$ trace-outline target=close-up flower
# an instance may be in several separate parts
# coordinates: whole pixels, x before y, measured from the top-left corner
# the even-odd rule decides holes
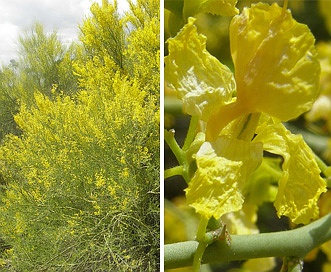
[[[195,208],[197,212],[206,216],[218,218],[227,213],[240,210],[244,201],[241,191],[245,183],[262,162],[263,150],[282,156],[284,160],[282,165],[283,173],[279,181],[279,188],[275,203],[279,216],[286,215],[294,222],[306,224],[318,217],[318,207],[314,204],[322,192],[326,191],[326,183],[320,176],[320,171],[313,153],[300,136],[293,135],[280,122],[290,120],[309,110],[319,93],[318,87],[320,68],[314,44],[314,38],[307,26],[298,23],[293,19],[289,10],[285,10],[276,4],[271,5],[259,3],[243,10],[241,14],[234,17],[230,25],[230,38],[231,52],[234,63],[234,74],[205,50],[205,39],[197,33],[192,17],[175,38],[169,40],[169,56],[165,58],[167,83],[178,92],[178,97],[182,99],[184,108],[188,114],[197,116],[206,123],[206,141],[196,155],[197,171],[188,185],[186,193],[188,203]]]
[[[228,21],[229,57],[224,60],[209,51],[207,37],[202,33],[211,27],[201,9],[195,8],[190,17],[186,16],[184,0],[182,28],[166,41],[168,51],[165,57],[165,82],[168,94],[176,95],[181,104],[183,113],[189,115],[190,120],[183,146],[176,142],[177,130],[165,131],[165,139],[180,165],[165,170],[165,179],[180,175],[186,183],[180,196],[186,200],[186,204],[196,212],[196,235],[193,239],[198,242],[192,262],[192,271],[198,271],[205,260],[217,259],[210,248],[215,243],[222,248],[221,254],[235,254],[246,246],[235,243],[241,235],[255,235],[264,230],[264,224],[270,224],[267,218],[272,216],[276,226],[266,228],[271,230],[279,224],[279,230],[290,229],[303,225],[312,226],[321,217],[319,201],[328,188],[329,167],[319,158],[306,136],[311,134],[301,132],[300,128],[294,129],[293,124],[301,121],[304,114],[311,120],[327,113],[329,105],[314,104],[320,93],[321,58],[316,51],[314,34],[307,25],[296,20],[286,0],[281,8],[277,3],[267,4],[261,2],[245,7]],[[255,256],[244,264],[241,271],[256,271],[251,268],[258,264],[269,271],[277,266],[275,258],[254,260]],[[292,265],[302,269],[301,261],[285,257],[283,261],[282,271],[288,271]],[[284,253],[283,245],[278,246],[281,253],[271,254],[267,251],[259,257],[280,256]],[[166,252],[170,255],[177,245],[170,244]],[[258,244],[252,243],[253,252]],[[296,10],[303,8],[298,4]],[[214,21],[213,12],[210,21]],[[184,212],[179,207],[179,214]],[[234,237],[233,245],[230,237]]]

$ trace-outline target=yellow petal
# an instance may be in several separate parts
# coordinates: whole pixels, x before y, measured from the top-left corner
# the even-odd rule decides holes
[[[235,7],[237,3],[237,0],[204,0],[199,10],[199,12],[205,12],[210,13],[215,15],[226,16],[231,16],[235,15],[239,13],[239,10]]]
[[[301,135],[296,135],[292,134],[280,123],[267,125],[259,129],[258,134],[253,141],[263,142],[263,149],[275,154],[281,155],[284,159],[282,167],[283,173],[279,181],[279,186],[277,195],[274,203],[279,217],[283,215],[288,216],[295,224],[308,224],[312,219],[316,219],[319,215],[319,209],[317,205],[318,200],[321,194],[326,191],[326,183],[320,176],[320,170],[315,160],[315,156],[309,147],[304,141]]]
[[[165,80],[169,87],[177,91],[177,95],[183,102],[185,112],[189,114],[198,116],[203,120],[207,120],[209,116],[215,109],[231,100],[233,92],[235,88],[235,84],[233,75],[229,68],[222,64],[206,50],[206,37],[197,33],[197,30],[194,24],[195,19],[189,18],[188,22],[178,34],[176,37],[168,40],[169,50],[169,54],[165,59]]]
[[[221,16],[232,16],[238,14],[238,9],[234,6],[237,4],[237,0],[193,0],[195,1],[189,0],[184,0],[183,14],[184,18],[192,17],[199,13],[203,13],[203,12]]]
[[[276,4],[271,5],[260,3],[249,8],[245,8],[241,14],[234,17],[230,26],[230,38],[231,52],[234,63],[237,88],[238,105],[246,112],[263,112],[284,121],[294,118],[310,109],[318,94],[318,86],[320,67],[314,45],[315,40],[308,27],[295,21],[292,17],[291,12],[283,9]]]
[[[244,200],[241,191],[246,181],[250,175],[258,166],[261,162],[262,158],[262,143],[256,143],[253,144],[247,141],[232,139],[223,136],[218,138],[216,142],[212,143],[206,142],[202,145],[196,156],[196,160],[198,169],[190,182],[186,192],[187,201],[189,205],[195,208],[196,212],[209,218],[213,216],[219,218],[226,213],[240,210]]]

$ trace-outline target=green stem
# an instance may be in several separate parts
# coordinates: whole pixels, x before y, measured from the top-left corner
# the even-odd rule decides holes
[[[197,240],[199,244],[195,253],[193,261],[193,266],[192,271],[195,272],[199,272],[200,270],[201,263],[202,257],[208,245],[205,240],[205,235],[209,219],[203,216],[201,216],[197,232],[196,239]]]
[[[261,166],[264,172],[268,173],[277,180],[281,179],[282,173],[280,170],[273,167],[264,160],[263,159]]]
[[[221,241],[217,241],[207,247],[203,256],[202,263],[218,263],[226,261],[243,260],[256,258],[294,256],[298,258],[302,258],[313,249],[331,239],[331,213],[306,226],[292,230],[279,232],[268,233],[264,233],[253,235],[231,235],[231,246]],[[194,256],[199,244],[196,240],[178,243],[165,245],[164,250],[164,259],[165,269],[178,268],[192,265]]]
[[[183,104],[181,100],[175,97],[165,97],[164,100],[164,112],[167,113],[175,115],[183,115]]]
[[[175,131],[173,130],[164,130],[164,138],[166,142],[172,151],[180,165],[184,165],[186,162],[185,152],[183,152],[183,151],[178,144],[174,136],[175,136]]]
[[[197,232],[196,239],[198,242],[203,241],[204,241],[206,231],[208,224],[209,219],[203,216],[201,216]]]
[[[199,120],[200,119],[196,116],[192,116],[191,118],[189,127],[184,144],[182,149],[184,150],[182,151],[187,151],[194,140],[197,133],[197,128]]]
[[[170,177],[174,176],[179,175],[183,176],[184,172],[184,167],[182,166],[178,166],[171,168],[164,171],[164,179],[170,178]]]
[[[200,270],[201,265],[202,257],[208,245],[208,244],[200,242],[198,245],[197,249],[195,253],[193,261],[192,272],[199,272]]]
[[[315,155],[315,158],[318,165],[321,171],[325,176],[326,177],[327,187],[330,188],[331,188],[331,166],[327,166],[322,159],[319,158],[319,156]]]

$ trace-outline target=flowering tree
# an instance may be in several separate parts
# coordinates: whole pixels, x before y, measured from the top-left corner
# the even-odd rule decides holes
[[[82,23],[82,43],[70,63],[73,67],[78,91],[70,97],[62,88],[61,84],[54,85],[47,94],[36,87],[32,96],[25,92],[29,99],[21,102],[18,113],[13,117],[22,132],[20,135],[7,134],[0,148],[1,201],[0,206],[0,270],[13,271],[137,271],[141,270],[156,271],[159,266],[159,91],[156,87],[159,80],[159,72],[155,65],[159,58],[159,48],[154,46],[159,38],[159,2],[154,0],[145,6],[139,1],[131,4],[131,10],[121,17],[115,4],[103,0],[102,5],[92,4],[92,16]],[[147,63],[139,63],[129,69],[125,64],[141,54],[153,60]],[[136,13],[150,20],[133,28],[127,26],[135,17]],[[141,71],[150,71],[148,79],[140,73],[139,65],[143,65]],[[140,35],[150,37],[149,41],[136,39]]]

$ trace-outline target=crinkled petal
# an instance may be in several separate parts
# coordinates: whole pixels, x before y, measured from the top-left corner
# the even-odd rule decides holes
[[[233,16],[239,13],[239,10],[236,8],[237,0],[203,0],[199,10],[199,12],[205,12],[221,16]]]
[[[222,136],[218,138],[216,142],[212,143],[208,142],[203,143],[200,149],[196,155],[196,160],[198,169],[190,182],[186,192],[187,201],[189,205],[195,208],[196,212],[209,218],[213,216],[219,218],[226,213],[240,210],[244,200],[241,191],[245,182],[253,171],[256,169],[261,162],[263,152],[261,143],[252,143],[245,141],[235,139],[231,139]]]
[[[198,34],[194,23],[195,19],[189,18],[188,22],[178,34],[176,37],[168,40],[169,50],[169,54],[165,59],[165,79],[169,87],[177,91],[177,95],[183,102],[185,112],[189,114],[198,116],[203,120],[207,120],[209,116],[215,109],[231,100],[232,94],[235,88],[235,83],[233,75],[229,68],[222,64],[206,50],[206,37]]]
[[[199,13],[210,13],[215,15],[224,16],[233,16],[239,13],[239,10],[235,7],[237,3],[237,0],[194,0],[196,1],[188,0],[184,0],[184,4],[183,11],[184,18],[187,18],[191,16],[194,16]]]
[[[321,194],[326,191],[326,182],[320,176],[320,170],[317,164],[313,153],[303,139],[301,135],[296,135],[292,134],[280,123],[266,125],[258,130],[258,134],[253,141],[263,142],[263,146],[264,150],[280,155],[285,159],[282,165],[283,173],[279,181],[279,186],[277,195],[274,203],[279,217],[283,215],[287,216],[296,224],[302,223],[307,224],[313,219],[319,217],[319,210],[317,202]]]
[[[243,106],[243,111],[254,112],[263,112],[284,121],[294,118],[310,109],[318,94],[318,87],[320,68],[314,44],[315,40],[308,27],[295,21],[292,17],[291,12],[280,7],[275,3],[271,5],[259,3],[249,8],[245,8],[241,14],[234,17],[230,26],[230,37],[231,53],[234,61],[237,89],[238,105]]]

